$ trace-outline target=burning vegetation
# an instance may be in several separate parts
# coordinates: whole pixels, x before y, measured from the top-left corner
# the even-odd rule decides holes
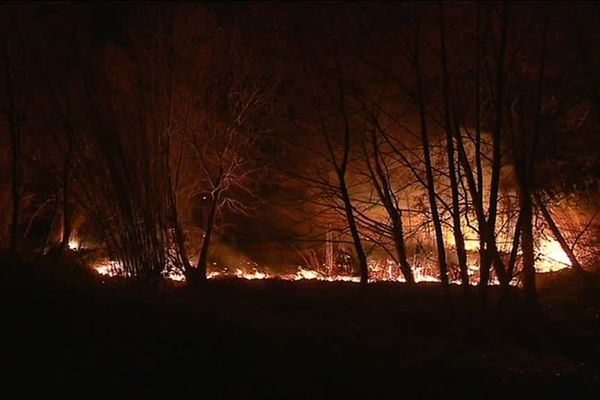
[[[55,332],[48,359],[78,366],[78,357],[89,357],[91,376],[110,376],[121,353],[163,378],[193,356],[221,367],[248,353],[254,362],[264,354],[245,349],[246,340],[278,354],[263,363],[329,373],[338,368],[367,386],[405,362],[402,377],[408,379],[433,346],[430,365],[470,366],[450,379],[463,385],[449,393],[460,393],[477,380],[478,366],[499,355],[492,364],[525,369],[511,350],[525,342],[526,359],[545,365],[544,374],[567,373],[600,379],[594,362],[598,341],[598,281],[600,262],[600,8],[593,3],[503,2],[212,3],[162,2],[59,3],[5,2],[0,5],[0,256],[2,294],[13,296],[0,303],[23,307],[10,326],[27,326],[28,332]],[[100,373],[94,361],[107,351],[109,369]],[[560,357],[540,361],[538,349],[552,353],[557,345]],[[418,390],[427,387],[445,372],[436,370]],[[485,396],[498,379],[494,373],[486,386]],[[19,322],[19,314],[36,316]],[[229,377],[225,367],[215,375]]]
[[[532,304],[536,302],[536,274],[570,267],[583,277],[598,263],[598,161],[596,149],[598,124],[594,81],[580,80],[585,71],[595,70],[595,32],[558,24],[560,10],[503,4],[387,5],[387,14],[374,6],[362,17],[347,5],[339,33],[328,30],[326,21],[333,6],[299,6],[315,17],[301,33],[291,28],[299,23],[290,8],[256,4],[219,10],[196,5],[123,6],[110,29],[91,22],[95,9],[81,4],[55,6],[3,4],[3,114],[2,190],[3,246],[13,257],[32,258],[38,255],[95,254],[85,262],[100,273],[152,280],[167,278],[193,283],[224,277],[407,282],[435,281],[443,284],[521,286]],[[274,265],[256,249],[262,246],[283,257]],[[359,29],[367,20],[377,24],[364,36]],[[266,15],[275,16],[291,24],[265,23]],[[396,24],[391,15],[403,15],[404,23]]]
[[[215,263],[208,270],[207,279],[238,278],[250,280],[261,279],[276,279],[293,281],[306,280],[360,282],[360,278],[352,274],[352,264],[318,264],[318,257],[315,253],[311,252],[314,258],[310,260],[306,259],[308,265],[298,266],[296,271],[292,273],[288,272],[274,273],[268,268],[249,261],[243,262],[238,266],[221,267]],[[571,262],[557,241],[548,239],[541,242],[536,261],[536,273],[556,272],[571,266]],[[369,261],[368,268],[371,282],[383,281],[400,282],[406,282],[396,262],[392,259],[383,259],[379,261]],[[92,267],[98,274],[110,277],[124,277],[128,276],[122,264],[113,260],[102,260],[92,263]],[[415,267],[412,271],[415,282],[440,282],[438,270],[433,263],[426,265],[422,263],[412,262]],[[479,267],[475,265],[468,265],[469,285],[479,285]],[[164,274],[165,278],[175,281],[185,281],[185,274],[173,268]],[[77,252],[80,248],[76,241],[72,240],[68,247]],[[460,279],[457,274],[449,281],[454,284],[461,284]],[[520,281],[515,277],[510,283],[516,285]],[[498,284],[498,279],[493,279],[491,283]]]

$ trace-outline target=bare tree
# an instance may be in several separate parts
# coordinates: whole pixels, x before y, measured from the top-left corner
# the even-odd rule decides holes
[[[411,267],[408,261],[404,234],[403,213],[402,209],[399,204],[399,199],[394,189],[391,177],[390,170],[385,154],[382,150],[379,135],[382,130],[374,118],[372,123],[374,126],[370,130],[368,141],[372,151],[367,150],[367,145],[363,143],[363,150],[370,180],[378,196],[379,200],[387,212],[390,221],[392,238],[395,247],[397,260],[401,271],[407,283],[412,284],[415,282]]]
[[[469,280],[467,265],[467,257],[463,233],[462,233],[460,212],[459,195],[459,185],[457,180],[457,176],[455,160],[454,137],[453,132],[452,115],[450,103],[450,78],[448,68],[446,41],[446,24],[443,5],[440,1],[439,5],[440,15],[440,30],[441,58],[443,81],[444,115],[444,129],[446,133],[446,144],[448,167],[448,171],[452,196],[452,210],[453,232],[460,271],[461,281],[464,286],[468,288]]]
[[[327,88],[323,78],[325,71],[330,72],[324,68],[318,71],[320,77],[314,78],[312,74],[313,70],[307,66],[308,60],[305,52],[304,57],[304,73],[308,95],[307,100],[312,122],[302,129],[316,129],[325,151],[320,152],[320,146],[313,143],[306,149],[314,161],[309,165],[315,168],[307,173],[301,174],[285,171],[305,186],[306,200],[319,208],[316,216],[324,215],[328,221],[326,234],[336,229],[341,236],[351,237],[337,242],[351,244],[354,250],[353,265],[357,267],[361,283],[366,284],[369,278],[367,259],[359,224],[360,213],[351,194],[353,176],[350,175],[350,165],[353,145],[357,138],[348,103],[350,99],[349,85],[344,74],[343,66],[337,48],[332,52],[334,66],[331,76],[332,88]],[[325,89],[317,93],[315,89],[316,83]],[[339,217],[339,227],[329,223]]]
[[[190,141],[198,166],[197,179],[191,194],[206,205],[202,223],[203,237],[196,267],[186,271],[192,280],[206,280],[207,266],[211,239],[225,210],[248,215],[253,210],[248,199],[254,200],[258,198],[253,189],[259,173],[265,170],[265,166],[256,160],[256,147],[260,138],[260,128],[256,127],[257,132],[247,125],[251,115],[270,105],[268,96],[260,87],[248,88],[238,88],[237,93],[244,93],[231,106],[231,112],[235,114],[233,125],[209,122],[202,128],[209,132],[209,136],[200,142]]]
[[[188,268],[186,274],[191,281],[206,281],[211,242],[218,228],[223,224],[226,214],[251,214],[255,203],[260,200],[256,190],[266,171],[269,156],[261,152],[261,147],[268,139],[270,130],[267,125],[278,84],[276,75],[266,60],[256,58],[250,53],[259,51],[242,36],[240,22],[234,22],[232,26],[227,27],[224,47],[222,42],[212,44],[219,47],[209,68],[195,95],[196,115],[190,126],[190,133],[185,142],[191,149],[188,168],[189,195],[202,212],[201,221],[202,238],[196,268]]]
[[[418,17],[415,26],[414,41],[413,66],[416,79],[416,87],[415,98],[419,111],[420,128],[423,152],[423,157],[425,165],[427,188],[430,207],[435,233],[441,282],[445,286],[449,285],[446,253],[441,222],[439,214],[432,166],[428,133],[427,110],[423,93],[422,74],[420,48],[421,40],[420,21]]]

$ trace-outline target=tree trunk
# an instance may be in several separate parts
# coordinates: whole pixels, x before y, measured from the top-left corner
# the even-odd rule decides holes
[[[218,206],[220,199],[219,192],[214,196],[209,213],[207,217],[206,225],[205,234],[200,251],[196,271],[194,271],[195,279],[201,282],[206,281],[207,277],[207,265],[210,242],[214,227],[214,223]]]
[[[447,55],[444,12],[443,3],[439,2],[440,14],[440,29],[441,55],[443,78],[444,105],[446,145],[448,168],[451,189],[452,201],[452,209],[453,231],[457,256],[458,260],[462,285],[468,288],[469,282],[467,263],[467,258],[464,239],[461,226],[458,185],[455,164],[455,154],[452,129],[450,103],[450,98],[451,94]]]
[[[477,4],[477,14],[476,18],[477,30],[477,58],[475,70],[475,105],[476,109],[475,120],[475,158],[477,179],[476,184],[473,183],[475,190],[472,191],[472,197],[476,208],[481,211],[477,213],[479,237],[480,287],[485,288],[489,280],[489,267],[488,254],[486,248],[486,232],[485,215],[483,211],[483,194],[484,186],[482,160],[481,137],[481,97],[480,93],[481,79],[481,62],[484,51],[485,35],[483,40],[481,40],[481,4]],[[462,147],[462,142],[460,142],[459,152]]]
[[[531,196],[529,186],[526,181],[521,181],[528,178],[525,170],[520,172],[524,175],[521,178],[519,194],[521,213],[521,237],[522,235],[521,245],[523,256],[523,287],[527,304],[531,307],[537,306],[537,294],[535,278],[535,261],[534,250],[533,227],[532,218],[533,220],[533,214]]]
[[[449,285],[445,247],[443,237],[442,227],[436,202],[436,197],[429,145],[425,103],[423,97],[422,80],[421,73],[419,49],[420,35],[420,23],[418,20],[415,31],[414,58],[414,63],[417,87],[416,96],[417,104],[419,108],[421,136],[426,172],[428,197],[432,216],[432,220],[435,232],[440,274],[440,280],[445,288]]]
[[[175,238],[177,246],[179,250],[179,255],[181,259],[182,265],[184,271],[188,271],[191,267],[185,246],[185,239],[179,220],[177,216],[175,216],[174,224]],[[177,213],[176,209],[172,211]]]
[[[455,170],[450,171],[452,191],[452,209],[453,231],[461,279],[461,284],[465,286],[469,286],[469,280],[467,262],[467,257],[464,238],[461,226],[458,190],[458,186],[455,175]],[[453,148],[448,148],[448,153],[452,155],[454,151]],[[448,162],[454,164],[453,156],[451,160]],[[451,142],[453,138],[446,138]]]
[[[336,48],[335,55],[340,112],[344,125],[344,137],[343,156],[341,162],[338,164],[328,136],[324,133],[329,153],[337,174],[340,192],[349,228],[357,255],[361,284],[366,285],[368,282],[368,277],[369,273],[366,255],[360,237],[345,177],[349,160],[351,128],[350,123],[350,118],[346,107],[344,90],[345,84],[341,65]]]
[[[382,164],[381,153],[377,138],[374,130],[371,137],[374,155],[375,171],[373,169],[369,160],[369,155],[365,148],[365,156],[371,179],[383,205],[387,212],[392,224],[392,233],[401,272],[404,277],[407,284],[411,285],[415,283],[414,276],[406,255],[406,247],[404,237],[404,231],[402,217],[402,211],[399,206],[391,187],[389,176],[384,170]]]
[[[535,200],[538,207],[542,213],[544,218],[548,224],[550,228],[553,235],[560,244],[562,249],[568,257],[571,263],[571,267],[578,273],[581,275],[586,275],[586,272],[578,261],[573,251],[566,241],[560,230],[554,221],[548,209],[540,197],[536,192],[535,196]]]
[[[170,204],[170,210],[174,232],[174,237],[178,250],[178,254],[181,260],[182,264],[183,271],[186,273],[191,270],[191,267],[185,246],[185,237],[180,224],[179,220],[179,216],[177,212],[176,195],[175,190],[171,191],[169,202]],[[170,188],[172,186],[169,179]]]
[[[496,245],[495,231],[500,178],[501,170],[502,152],[501,152],[504,117],[504,93],[505,79],[504,62],[506,54],[507,36],[507,32],[509,16],[508,2],[503,2],[502,21],[499,54],[497,65],[496,87],[497,95],[495,103],[495,120],[492,132],[492,171],[488,211],[488,218],[486,224],[487,230],[486,235],[488,252],[497,250]],[[491,258],[489,254],[485,259],[486,263],[481,265],[481,276],[489,276],[490,265],[487,264],[493,262],[497,272],[502,268],[502,264],[497,261],[498,257],[494,254]],[[487,285],[487,281],[481,280],[481,285]]]
[[[519,245],[521,234],[523,215],[523,210],[521,207],[519,214],[515,227],[510,258],[507,267],[507,274],[511,280],[512,279],[516,262]]]
[[[72,227],[70,203],[70,177],[73,153],[73,146],[72,135],[68,132],[68,145],[67,152],[64,163],[63,178],[62,187],[63,185],[63,195],[62,204],[63,208],[62,212],[63,220],[63,226],[62,239],[59,248],[58,256],[59,255],[63,254],[68,245],[72,231]]]
[[[406,248],[404,238],[403,226],[402,224],[401,215],[399,214],[396,219],[393,223],[393,229],[394,241],[401,271],[404,277],[407,284],[411,285],[415,283],[414,276],[411,268],[408,262],[406,252]]]
[[[353,211],[350,197],[347,188],[345,177],[343,174],[338,173],[338,178],[345,212],[349,228],[357,255],[358,261],[358,265],[360,276],[360,281],[362,285],[368,283],[368,267],[366,255],[361,241]]]

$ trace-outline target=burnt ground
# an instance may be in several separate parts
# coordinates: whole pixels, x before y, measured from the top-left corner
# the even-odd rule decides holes
[[[116,394],[133,390],[140,394],[168,390],[187,390],[193,394],[219,398],[237,394],[240,399],[251,395],[310,398],[355,396],[373,397],[497,397],[531,395],[568,398],[586,397],[597,398],[600,393],[600,295],[582,287],[569,271],[539,278],[542,311],[538,316],[525,312],[515,291],[510,304],[499,309],[497,289],[492,289],[488,309],[483,312],[475,289],[468,297],[456,286],[445,296],[437,284],[419,284],[415,289],[399,284],[374,283],[365,289],[350,283],[221,280],[196,288],[173,285],[149,286],[130,282],[107,280],[73,270],[24,267],[3,267],[0,273],[3,355],[2,392],[16,388],[21,395],[33,391],[87,394],[106,391]]]

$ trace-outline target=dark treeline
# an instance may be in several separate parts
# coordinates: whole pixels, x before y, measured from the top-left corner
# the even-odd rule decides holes
[[[391,259],[398,274],[410,285],[423,268],[434,265],[441,285],[478,283],[483,294],[493,279],[505,288],[518,281],[531,305],[536,303],[536,264],[544,255],[543,242],[557,243],[573,269],[583,276],[597,260],[600,224],[595,217],[599,208],[599,91],[598,7],[593,4],[485,2],[439,3],[277,4],[146,4],[6,3],[1,6],[0,124],[0,244],[11,257],[30,259],[47,254],[58,259],[67,253],[71,239],[104,250],[106,257],[119,263],[123,274],[155,281],[171,271],[181,271],[190,283],[206,280],[210,263],[222,258],[227,243],[252,241],[262,237],[280,247],[300,248],[302,258],[311,250],[315,267],[333,270],[334,248],[347,250],[350,267],[363,283],[374,277],[373,260]]]

